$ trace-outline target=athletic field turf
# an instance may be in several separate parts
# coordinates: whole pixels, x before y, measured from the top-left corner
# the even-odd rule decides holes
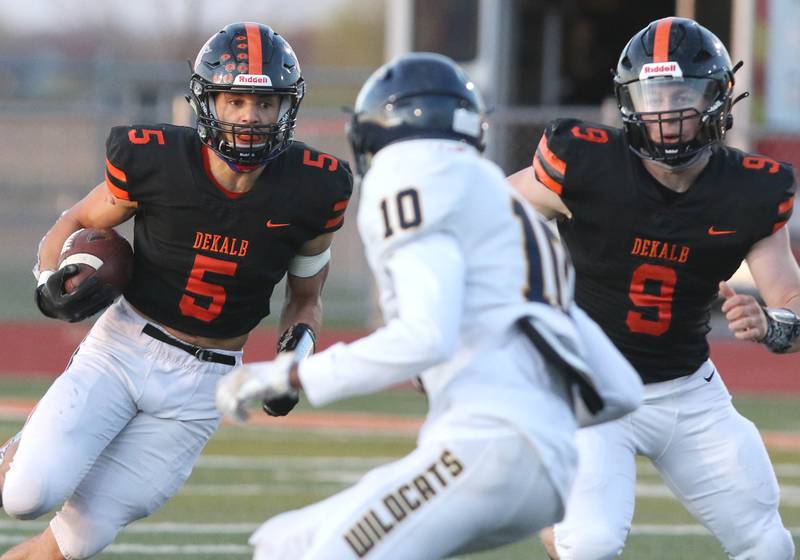
[[[224,426],[212,440],[183,490],[156,514],[129,527],[106,552],[97,557],[106,560],[215,558],[225,560],[243,560],[251,557],[246,539],[262,520],[276,513],[317,501],[357,481],[369,469],[406,453],[413,447],[415,429],[425,410],[424,398],[409,390],[396,389],[374,397],[356,399],[316,411],[303,404],[284,421],[260,417],[259,425],[246,427]],[[726,558],[714,539],[686,513],[670,495],[651,466],[641,460],[638,482],[638,497],[634,528],[623,557],[637,559],[721,559]],[[796,536],[800,531],[800,397],[737,397],[738,408],[757,423],[765,434],[782,488],[782,514],[785,522]],[[3,441],[21,427],[27,407],[45,390],[47,383],[0,376],[0,436]],[[536,560],[546,558],[538,542],[532,538],[504,549],[461,557],[473,560]],[[0,513],[0,551],[43,528],[47,520],[20,523]]]

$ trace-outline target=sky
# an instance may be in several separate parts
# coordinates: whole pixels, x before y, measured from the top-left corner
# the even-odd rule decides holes
[[[0,23],[6,27],[35,31],[77,28],[95,25],[112,20],[122,26],[141,30],[144,36],[160,31],[171,29],[184,32],[187,25],[195,26],[206,35],[232,21],[257,21],[282,30],[322,24],[336,10],[348,4],[347,0],[6,0],[0,0]],[[354,0],[361,3],[370,4],[374,0]]]

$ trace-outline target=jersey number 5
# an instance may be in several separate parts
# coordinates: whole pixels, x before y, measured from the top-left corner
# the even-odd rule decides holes
[[[672,268],[651,264],[642,264],[634,270],[629,290],[629,298],[637,308],[642,308],[642,311],[649,310],[646,316],[644,312],[634,311],[628,311],[626,321],[627,326],[631,332],[646,334],[653,336],[660,336],[668,330],[672,320],[672,305],[677,277],[676,273]],[[657,293],[645,292],[645,287],[648,282],[655,288]]]
[[[183,315],[195,318],[204,322],[209,322],[218,317],[226,300],[226,293],[223,286],[206,281],[204,277],[207,272],[229,276],[233,276],[237,268],[237,263],[197,254],[195,258],[194,264],[186,284],[185,291],[196,295],[211,299],[207,307],[198,304],[195,297],[185,294],[180,298],[179,309]]]

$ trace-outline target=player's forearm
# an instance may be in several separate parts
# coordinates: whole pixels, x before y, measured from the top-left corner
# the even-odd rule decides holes
[[[464,261],[458,244],[447,235],[429,236],[425,243],[410,244],[398,249],[384,262],[393,280],[393,293],[396,300],[397,313],[386,325],[366,337],[348,345],[339,344],[303,362],[300,367],[300,379],[311,403],[319,405],[349,396],[372,393],[414,378],[429,368],[450,358],[456,350],[459,341],[464,285]]]
[[[57,267],[59,256],[64,243],[69,236],[74,232],[82,228],[82,226],[71,212],[67,211],[62,214],[55,223],[45,235],[40,242],[37,255],[38,261],[38,271],[51,270]]]
[[[337,344],[316,355],[304,360],[299,367],[299,379],[311,403],[317,407],[346,397],[373,393],[414,378],[427,369],[449,358],[456,347],[453,339],[445,335],[435,324],[409,324],[396,319],[368,336],[350,344]]]

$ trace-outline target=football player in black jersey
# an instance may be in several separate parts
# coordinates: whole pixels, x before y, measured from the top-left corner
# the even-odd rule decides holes
[[[776,477],[756,427],[733,408],[729,393],[709,357],[708,334],[711,307],[719,293],[725,298],[722,309],[736,338],[760,342],[773,352],[792,352],[800,349],[800,270],[791,252],[786,224],[792,210],[796,182],[790,165],[723,146],[721,141],[732,124],[733,91],[735,69],[722,43],[708,30],[689,19],[667,18],[655,21],[636,34],[624,48],[616,70],[615,89],[623,122],[622,130],[571,119],[557,119],[546,128],[530,166],[509,179],[545,216],[558,218],[558,228],[571,253],[576,270],[576,301],[606,332],[647,383],[643,407],[623,419],[579,431],[580,467],[563,522],[544,537],[550,556],[564,560],[613,558],[622,551],[634,511],[635,454],[648,456],[682,504],[719,540],[730,558],[793,559],[794,544],[778,513],[779,494]],[[725,283],[745,259],[767,307],[749,295],[737,294]]]
[[[20,519],[36,518],[64,503],[44,533],[10,550],[2,559],[88,559],[110,544],[124,526],[155,511],[180,488],[220,419],[213,402],[216,381],[238,363],[249,332],[270,312],[269,302],[274,286],[287,274],[287,298],[281,314],[279,350],[310,351],[321,320],[321,291],[326,277],[333,232],[341,227],[353,182],[347,163],[292,139],[304,85],[297,59],[288,43],[266,25],[234,22],[211,37],[197,55],[190,84],[190,103],[197,114],[197,129],[162,124],[114,127],[107,140],[106,180],[59,218],[40,244],[36,300],[44,315],[72,322],[81,320],[111,304],[108,288],[88,280],[69,295],[63,292],[64,280],[76,272],[71,266],[55,270],[62,244],[71,233],[83,227],[112,227],[134,217],[134,274],[125,295],[107,309],[78,348],[66,370],[49,389],[26,424],[1,491],[6,512]],[[267,413],[285,415],[296,402],[296,394],[264,404]]]

